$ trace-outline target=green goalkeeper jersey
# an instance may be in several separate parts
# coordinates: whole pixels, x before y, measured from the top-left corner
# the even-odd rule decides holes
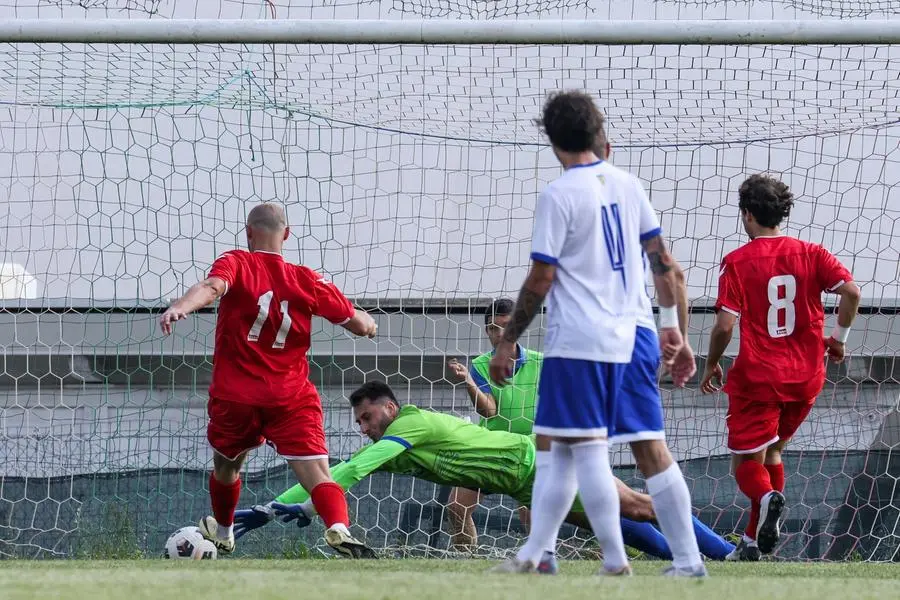
[[[492,431],[450,415],[423,410],[411,404],[401,409],[380,440],[359,450],[347,461],[334,466],[331,470],[333,478],[344,490],[348,490],[371,473],[380,471],[408,475],[443,485],[479,489],[488,494],[497,493],[511,496],[524,504],[529,503],[534,473],[535,447],[532,437],[503,431]],[[310,495],[298,484],[280,495],[275,501],[286,504],[304,503]]]

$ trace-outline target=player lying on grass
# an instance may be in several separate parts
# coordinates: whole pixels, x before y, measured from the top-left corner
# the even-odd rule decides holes
[[[379,381],[370,381],[351,394],[350,401],[361,432],[375,442],[361,449],[349,460],[332,468],[333,479],[347,490],[370,474],[379,471],[410,475],[439,484],[508,495],[525,506],[530,506],[535,467],[535,445],[532,437],[503,431],[490,431],[451,415],[422,410],[411,404],[401,408],[389,385]],[[632,490],[617,480],[621,506],[623,536],[627,544],[650,555],[671,560],[671,554],[663,535],[649,523],[655,518],[650,496]],[[236,515],[235,535],[239,537],[281,515],[286,515],[286,520],[296,519],[301,527],[307,525],[316,512],[305,489],[298,484],[282,494],[269,504],[238,511]],[[735,547],[694,518],[694,527],[702,552],[709,558],[721,560]],[[577,500],[566,520],[579,527],[590,527],[584,512]],[[542,572],[556,572],[553,548],[547,548],[542,559]]]

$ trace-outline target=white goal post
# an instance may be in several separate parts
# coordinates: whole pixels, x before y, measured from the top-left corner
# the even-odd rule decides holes
[[[600,20],[493,20],[489,21],[449,20],[227,20],[204,19],[142,20],[0,20],[0,43],[148,43],[181,44],[219,43],[424,44],[695,44],[713,45],[734,44],[888,44],[900,42],[900,20],[851,20],[829,21],[779,20],[695,20],[691,21],[653,20],[604,21]]]

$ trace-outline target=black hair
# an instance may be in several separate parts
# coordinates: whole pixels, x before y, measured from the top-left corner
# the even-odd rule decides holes
[[[578,152],[591,151],[598,147],[598,142],[605,146],[604,117],[588,94],[578,91],[569,91],[550,94],[544,106],[539,124],[544,130],[553,146],[567,152]]]
[[[356,407],[366,400],[374,402],[385,397],[399,407],[399,403],[396,398],[391,388],[387,383],[377,380],[372,380],[366,382],[351,394],[349,398],[352,407]]]
[[[496,316],[507,316],[512,314],[515,304],[510,298],[500,298],[493,301],[491,305],[485,313],[485,326],[490,325]]]
[[[793,203],[793,195],[789,188],[786,184],[774,177],[762,174],[755,174],[746,179],[739,188],[739,210],[749,212],[762,227],[772,228],[778,226],[790,213]]]

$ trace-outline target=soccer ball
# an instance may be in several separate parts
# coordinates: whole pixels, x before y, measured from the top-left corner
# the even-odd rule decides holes
[[[168,539],[165,544],[164,557],[170,559],[204,560],[206,559],[213,560],[217,558],[217,550],[214,544],[203,537],[198,527],[183,527],[173,533]]]

